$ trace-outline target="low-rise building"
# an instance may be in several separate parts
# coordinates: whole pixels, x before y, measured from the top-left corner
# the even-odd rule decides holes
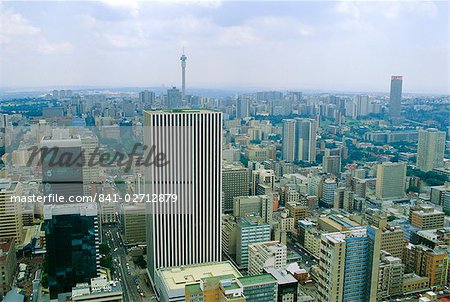
[[[108,281],[106,277],[98,277],[96,278],[92,278],[90,283],[80,283],[73,287],[72,290],[71,301],[78,302],[123,302],[123,292],[120,283],[116,281]]]
[[[220,262],[216,263],[209,263],[189,265],[176,267],[156,269],[155,286],[157,294],[161,301],[169,302],[178,301],[185,301],[185,287],[194,284],[199,285],[202,279],[209,277],[227,276],[237,278],[243,276],[231,262]]]

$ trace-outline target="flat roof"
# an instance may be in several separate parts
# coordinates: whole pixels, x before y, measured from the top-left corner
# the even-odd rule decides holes
[[[254,276],[247,276],[239,278],[238,279],[243,285],[244,286],[254,285],[259,284],[270,283],[278,281],[270,274],[266,274],[268,273]]]
[[[190,265],[178,267],[157,269],[157,273],[167,289],[172,290],[183,289],[187,285],[195,283],[199,283],[201,279],[211,277],[227,275],[233,276],[237,278],[243,276],[231,262],[227,261],[226,262],[210,263]]]
[[[284,269],[277,269],[273,267],[264,268],[267,273],[269,273],[276,279],[278,284],[284,284],[297,283],[298,281],[289,273]]]

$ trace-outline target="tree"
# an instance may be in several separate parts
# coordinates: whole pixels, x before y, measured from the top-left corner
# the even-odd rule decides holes
[[[100,244],[99,248],[100,254],[105,255],[105,256],[110,254],[110,249],[107,243],[103,243],[101,244]]]

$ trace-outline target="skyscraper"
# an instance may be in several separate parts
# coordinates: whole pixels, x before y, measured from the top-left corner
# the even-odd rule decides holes
[[[389,108],[389,114],[390,120],[394,123],[398,123],[401,119],[401,111],[402,89],[402,81],[403,77],[401,76],[392,76],[391,79],[390,93]]]
[[[324,251],[320,253],[318,284],[319,301],[335,302],[340,301],[366,301],[364,302],[376,301],[378,279],[381,231],[375,227],[368,226],[367,228],[359,227],[348,231],[323,234],[321,238],[320,250]]]
[[[236,117],[239,118],[244,118],[249,117],[250,107],[250,101],[248,98],[244,97],[240,97],[237,99],[236,110]]]
[[[376,198],[400,198],[404,197],[405,193],[406,169],[406,163],[400,163],[384,162],[377,165],[376,191]]]
[[[298,161],[315,162],[316,158],[316,139],[317,125],[317,121],[313,119],[308,119],[300,118],[296,120],[296,152],[297,150],[296,160]]]
[[[249,196],[249,190],[248,171],[246,167],[236,165],[224,164],[222,172],[223,186],[223,198],[224,202],[223,209],[225,213],[231,212],[233,209],[233,198],[240,196]]]
[[[429,128],[431,129],[419,130],[419,139],[418,144],[417,159],[416,164],[418,169],[425,171],[430,171],[434,168],[442,167],[444,163],[445,140],[446,134],[444,131],[439,131],[433,128]]]
[[[155,146],[157,152],[164,154],[167,162],[160,167],[153,165],[144,168],[145,182],[145,193],[160,196],[164,194],[176,194],[176,202],[162,203],[150,203],[147,207],[147,244],[148,272],[153,283],[156,269],[175,266],[221,261],[221,222],[222,200],[221,150],[222,146],[222,113],[205,110],[175,110],[173,111],[153,111],[144,113],[144,141],[146,146],[150,147]]]
[[[285,119],[283,122],[282,140],[283,160],[291,162],[295,161],[295,154],[296,156],[295,147],[295,142],[296,124],[295,120],[291,119]]]
[[[40,146],[42,170],[42,179],[43,191],[45,195],[54,194],[64,196],[67,201],[70,196],[81,196],[84,194],[83,183],[82,146],[82,142],[79,136],[74,136],[70,135],[68,129],[54,129],[51,136],[44,136],[41,141]]]
[[[167,102],[166,106],[168,109],[172,109],[181,107],[183,97],[181,92],[176,87],[172,87],[172,88],[167,90]]]
[[[46,243],[47,257],[49,260],[47,267],[48,281],[50,292],[50,296],[53,300],[60,293],[70,292],[77,283],[90,281],[90,279],[98,276],[100,267],[98,251],[99,247],[98,212],[96,203],[90,203],[88,204],[53,204],[44,206],[44,224]]]
[[[141,103],[145,109],[150,109],[152,106],[154,102],[155,98],[155,93],[152,91],[145,90],[141,92],[139,92],[139,99]]]
[[[182,101],[185,101],[186,94],[185,93],[185,75],[186,65],[187,57],[184,53],[184,50],[183,53],[181,57],[180,58],[182,70]]]

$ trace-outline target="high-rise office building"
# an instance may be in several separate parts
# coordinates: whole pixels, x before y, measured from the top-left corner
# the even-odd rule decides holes
[[[356,104],[356,115],[359,117],[363,117],[369,115],[370,111],[369,106],[370,105],[369,100],[369,96],[365,95],[358,95],[354,97],[354,100]]]
[[[381,199],[388,198],[400,198],[404,197],[405,193],[406,171],[406,164],[404,163],[383,162],[377,166],[376,191],[376,197]]]
[[[296,146],[295,142],[296,136],[295,137],[296,131],[296,124],[295,120],[291,119],[286,119],[283,121],[282,142],[283,160],[290,162],[294,162],[296,157]]]
[[[401,111],[402,89],[402,85],[403,77],[401,76],[392,76],[391,79],[390,93],[389,108],[389,114],[390,120],[394,123],[398,123],[401,119]]]
[[[97,136],[93,135],[88,135],[90,136],[85,136],[81,137],[81,143],[82,151],[84,155],[86,161],[88,161],[97,162],[98,160],[98,155],[95,154],[96,150],[99,146],[98,140]],[[82,171],[83,183],[84,185],[95,184],[99,183],[99,167],[87,163],[82,166]]]
[[[141,92],[139,92],[139,98],[140,102],[145,109],[149,109],[153,106],[155,99],[155,93],[152,91],[145,90]]]
[[[226,213],[233,211],[233,198],[241,196],[248,196],[249,194],[248,169],[242,166],[224,163],[222,171],[222,180],[224,211]]]
[[[313,119],[305,119],[296,119],[296,161],[316,162],[316,139],[317,125],[317,121]]]
[[[130,245],[145,244],[146,240],[146,215],[144,215],[145,211],[145,205],[141,204],[124,204],[122,207],[122,219],[121,223],[123,239],[125,245]]]
[[[252,171],[251,177],[252,177],[250,190],[251,188],[251,195],[263,195],[271,193],[274,188],[275,178],[275,174],[273,170],[266,169],[262,168],[257,169],[259,170]]]
[[[323,172],[332,174],[336,176],[339,176],[341,172],[341,156],[339,155],[330,155],[329,150],[327,149],[323,158],[322,163],[323,168]]]
[[[265,242],[270,240],[271,234],[270,225],[267,223],[260,222],[249,219],[244,218],[240,219],[237,225],[236,258],[236,262],[240,268],[247,268],[248,264],[249,256],[249,252],[248,248],[250,244],[255,243],[261,242]]]
[[[278,268],[285,268],[287,259],[287,246],[282,243],[275,241],[271,241],[267,242],[263,242],[250,244],[248,247],[249,252],[248,265],[248,275],[259,275],[264,273],[264,269],[269,267]]]
[[[233,203],[233,217],[245,217],[255,215],[259,216],[265,222],[269,223],[272,221],[273,211],[273,196],[263,195],[257,196],[243,196],[235,197]]]
[[[240,97],[237,99],[236,108],[236,117],[239,118],[245,118],[250,116],[250,102],[249,98],[245,97]]]
[[[163,194],[177,195],[176,202],[147,204],[147,262],[148,272],[153,282],[156,269],[175,266],[220,261],[222,252],[221,247],[222,178],[221,168],[222,162],[221,154],[222,142],[222,113],[205,110],[171,110],[144,112],[144,141],[146,146],[155,146],[157,152],[165,155],[166,163],[158,166],[152,165],[144,168],[145,182],[144,193],[159,196]]]
[[[172,87],[172,88],[167,90],[167,102],[166,106],[168,109],[172,109],[181,107],[182,103],[182,94],[179,89],[175,88],[177,87]]]
[[[367,228],[359,227],[348,231],[322,234],[320,247],[322,251],[320,254],[318,284],[319,301],[335,302],[340,301],[376,301],[378,279],[380,248],[380,230],[369,225]]]
[[[83,160],[81,155],[82,149],[82,142],[79,136],[74,136],[70,135],[68,129],[54,129],[51,136],[44,136],[40,143],[42,174],[43,195],[55,194],[60,196],[64,196],[67,201],[70,196],[81,196],[84,194],[83,181]]]
[[[416,164],[418,169],[425,171],[430,171],[434,168],[443,167],[444,165],[444,159],[445,143],[446,133],[443,131],[439,131],[436,129],[430,128],[432,129],[420,130],[419,133],[419,137],[417,155],[417,159]]]
[[[320,200],[322,206],[328,208],[332,208],[334,205],[334,195],[336,190],[338,186],[336,179],[332,178],[326,178],[322,183],[322,196]]]
[[[15,202],[11,199],[14,198],[21,197],[23,189],[21,183],[14,182],[9,179],[0,179],[0,240],[10,238],[14,238],[16,246],[22,242],[23,230],[23,219],[22,215],[23,211],[23,202]]]
[[[47,256],[49,263],[47,267],[48,281],[50,292],[50,296],[53,300],[60,293],[70,292],[72,288],[78,283],[83,282],[87,282],[92,278],[97,277],[100,269],[99,246],[98,213],[97,206],[94,202],[87,204],[53,204],[44,206],[44,224]]]

